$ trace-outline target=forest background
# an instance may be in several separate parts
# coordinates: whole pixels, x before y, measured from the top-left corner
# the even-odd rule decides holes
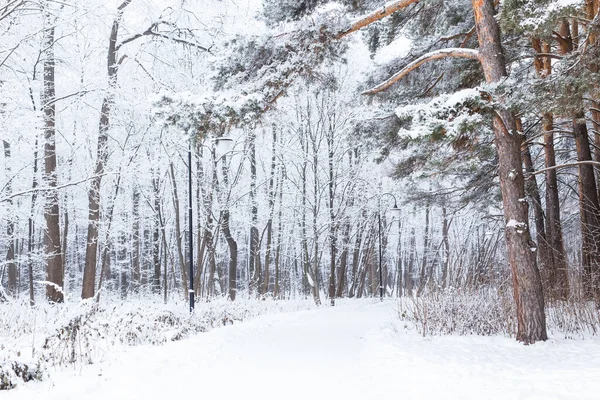
[[[200,299],[249,297],[286,299],[309,295],[316,304],[342,297],[397,296],[487,291],[515,296],[517,339],[527,343],[546,339],[544,310],[552,303],[598,301],[600,286],[600,207],[599,203],[600,113],[598,94],[598,1],[391,1],[238,1],[43,1],[5,0],[0,6],[0,139],[4,148],[0,160],[0,271],[3,301],[26,298],[31,304],[93,298],[105,293],[133,301],[143,296],[187,299],[189,280]],[[217,142],[231,138],[233,146],[225,152]],[[194,276],[190,279],[189,250],[194,256]],[[191,224],[187,199],[193,200]]]

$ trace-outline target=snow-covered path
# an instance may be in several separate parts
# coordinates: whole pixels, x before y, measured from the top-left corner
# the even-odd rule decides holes
[[[50,379],[45,382],[23,385],[0,396],[8,400],[37,399],[75,400],[148,399],[174,400],[186,397],[230,399],[382,399],[394,398],[421,399],[600,399],[600,341],[554,340],[526,348],[507,338],[451,337],[424,339],[413,332],[396,334],[391,327],[394,319],[394,303],[350,302],[334,308],[324,307],[315,310],[268,315],[201,334],[193,338],[157,347],[143,346],[116,353],[110,361],[73,370],[53,371]]]

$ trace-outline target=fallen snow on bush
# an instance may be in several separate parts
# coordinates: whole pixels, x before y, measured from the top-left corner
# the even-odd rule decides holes
[[[171,341],[177,341],[198,333],[205,332],[219,326],[230,325],[249,318],[269,313],[312,308],[312,301],[300,301],[248,300],[233,302],[221,299],[206,303],[198,303],[194,313],[190,315],[187,303],[172,301],[168,305],[154,299],[125,302],[107,299],[100,304],[90,301],[57,305],[42,304],[31,308],[26,302],[3,304],[0,308],[0,389],[11,389],[25,381],[40,380],[46,375],[46,371],[53,366],[75,364],[91,364],[103,361],[120,347],[146,345],[161,345]]]

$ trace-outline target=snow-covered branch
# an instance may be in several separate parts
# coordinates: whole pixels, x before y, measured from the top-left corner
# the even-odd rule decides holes
[[[447,48],[427,53],[410,63],[401,70],[382,83],[362,93],[365,94],[372,95],[380,92],[388,88],[408,74],[427,62],[448,57],[465,58],[476,60],[479,60],[479,52],[473,49],[453,48]]]
[[[584,165],[592,165],[598,167],[600,167],[600,162],[596,161],[592,161],[591,160],[587,161],[579,161],[570,163],[566,163],[545,168],[530,173],[530,175],[536,175],[544,173],[550,170],[554,170],[557,169],[570,167]]]
[[[409,6],[413,4],[419,3],[420,0],[397,0],[386,3],[383,7],[364,16],[353,22],[349,28],[340,32],[336,35],[336,39],[340,39],[369,25]]]
[[[158,31],[158,27],[161,22],[154,22],[148,29],[140,33],[138,33],[124,40],[115,47],[117,51],[123,46],[140,38],[146,36],[153,36],[158,37],[172,41],[176,43],[185,45],[199,49],[206,52],[210,52],[210,48],[205,47],[193,42],[183,39],[172,36]]]
[[[37,187],[30,189],[18,192],[13,193],[5,197],[0,198],[0,203],[6,202],[17,197],[30,194],[36,192],[43,192],[55,190],[60,190],[71,186],[75,186],[86,182],[96,178],[99,176],[104,176],[108,174],[102,174],[100,175],[96,175],[83,179],[76,181],[70,182],[54,187],[47,186],[45,187]]]

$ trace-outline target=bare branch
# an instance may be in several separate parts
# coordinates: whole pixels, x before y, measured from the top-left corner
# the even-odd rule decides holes
[[[133,0],[124,0],[123,3],[120,4],[117,9],[120,12],[129,5],[132,1]]]
[[[5,5],[0,12],[0,21],[6,18],[14,12],[21,6],[25,4],[25,1],[21,0],[14,0]]]
[[[136,34],[124,40],[116,46],[116,52],[123,46],[133,41],[145,36],[154,36],[166,39],[174,42],[179,44],[188,45],[209,53],[210,53],[210,48],[207,48],[200,45],[199,44],[165,34],[157,31],[158,25],[162,22],[154,22],[148,29],[141,33]]]
[[[445,72],[442,72],[434,81],[433,83],[429,85],[423,93],[418,96],[419,97],[425,97],[441,80],[445,74]]]
[[[54,187],[37,187],[19,192],[12,193],[12,194],[5,197],[0,198],[0,203],[9,201],[14,198],[33,193],[41,192],[52,191],[63,189],[71,186],[75,186],[96,178],[99,176],[103,176],[107,175],[106,173],[104,174],[91,176],[77,181],[70,182]]]
[[[427,62],[435,60],[449,57],[464,58],[476,60],[479,60],[479,52],[473,49],[451,48],[447,48],[427,53],[410,63],[397,73],[382,83],[362,93],[362,94],[371,95],[378,93],[388,88],[408,74]]]
[[[210,48],[207,48],[200,45],[196,43],[192,42],[182,39],[174,37],[172,37],[168,35],[157,32],[151,32],[151,35],[163,38],[174,42],[180,44],[191,46],[203,51],[211,53],[210,52]]]
[[[554,37],[560,44],[562,46],[569,47],[567,46],[571,45],[570,41],[565,38],[559,33],[553,30],[552,33],[552,34]]]
[[[558,165],[538,170],[534,172],[528,173],[531,175],[537,175],[545,172],[550,170],[569,167],[577,166],[582,165],[587,165],[585,164],[592,165],[598,167],[600,167],[600,162],[596,161],[577,161],[579,162],[575,162]]]
[[[458,33],[450,36],[440,38],[439,41],[445,42],[457,39],[466,36],[466,40],[472,36],[474,34],[475,30],[475,26],[468,30],[470,31]],[[463,47],[462,45],[459,47]]]
[[[356,21],[347,29],[338,33],[335,37],[336,39],[340,39],[371,24],[407,7],[410,5],[419,3],[420,0],[398,0],[389,2],[379,9],[362,17]]]

